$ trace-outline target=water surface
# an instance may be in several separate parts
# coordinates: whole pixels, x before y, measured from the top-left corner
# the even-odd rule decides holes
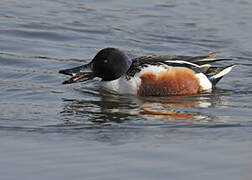
[[[252,110],[252,72],[251,68],[252,54],[252,40],[251,36],[252,22],[251,2],[244,0],[225,1],[227,0],[203,2],[194,0],[168,1],[141,0],[136,2],[131,0],[120,1],[106,0],[99,1],[33,0],[3,0],[0,4],[0,121],[0,169],[1,179],[62,179],[213,179],[250,179],[252,175],[251,170]],[[236,62],[247,65],[236,66],[230,74],[224,78],[213,92],[191,96],[169,97],[154,97],[144,98],[127,95],[123,96],[113,95],[100,91],[98,82],[94,80],[87,83],[68,85],[60,84],[68,77],[58,74],[58,70],[79,65],[87,62],[103,47],[117,47],[128,53],[131,58],[143,55],[158,54],[200,55],[210,52],[221,51],[220,58],[232,58]]]

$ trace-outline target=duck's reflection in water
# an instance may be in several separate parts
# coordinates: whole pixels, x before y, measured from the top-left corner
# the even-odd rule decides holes
[[[201,109],[199,108],[205,107],[209,107],[213,104],[207,101],[207,98],[199,96],[176,96],[172,97],[169,97],[156,99],[152,98],[145,99],[144,103],[142,104],[140,108],[139,115],[147,119],[151,118],[154,119],[164,119],[168,121],[163,121],[163,123],[177,123],[192,124],[197,121],[207,119],[209,118],[209,115],[205,114],[199,110]]]
[[[123,96],[108,94],[103,92],[91,97],[86,94],[87,96],[82,99],[64,99],[64,107],[62,113],[66,120],[72,122],[80,121],[83,123],[111,123],[115,122],[120,123],[124,122],[136,124],[140,120],[144,120],[144,124],[155,124],[153,123],[161,124],[177,123],[192,124],[212,120],[214,115],[208,113],[204,109],[209,107],[213,107],[217,104],[221,104],[221,98],[215,93],[209,93],[192,96],[183,96],[161,97],[149,97]]]

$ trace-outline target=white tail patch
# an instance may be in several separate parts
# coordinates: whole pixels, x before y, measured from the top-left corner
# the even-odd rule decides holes
[[[212,88],[212,84],[206,76],[207,75],[205,75],[202,73],[198,73],[194,75],[199,79],[201,90],[210,90]]]

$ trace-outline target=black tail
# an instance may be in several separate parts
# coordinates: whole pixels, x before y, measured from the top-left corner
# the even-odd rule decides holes
[[[212,83],[214,85],[216,85],[223,77],[225,75],[229,73],[235,65],[236,64],[234,64],[224,67],[210,67],[205,74],[206,74],[209,79]]]

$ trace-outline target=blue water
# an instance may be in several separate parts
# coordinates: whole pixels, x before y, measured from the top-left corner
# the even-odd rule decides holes
[[[10,0],[2,0],[0,4],[0,147],[0,177],[5,180],[24,179],[92,179],[126,179],[207,179],[249,180],[252,176],[252,153],[252,104],[252,69],[252,38],[251,34],[252,24],[252,2],[245,0],[224,0],[200,1],[194,0],[166,1],[142,0],[138,1],[128,0],[123,1],[103,0],[72,1],[62,0]],[[221,80],[217,89],[210,93],[191,96],[173,97],[156,97],[142,98],[128,95],[120,96],[108,94],[99,90],[98,82],[94,80],[87,83],[68,85],[60,84],[68,77],[58,74],[58,70],[73,67],[87,62],[103,47],[116,47],[128,53],[130,57],[155,54],[202,55],[209,52],[221,51],[219,58],[232,58],[234,62],[244,64],[235,67],[232,72]]]

